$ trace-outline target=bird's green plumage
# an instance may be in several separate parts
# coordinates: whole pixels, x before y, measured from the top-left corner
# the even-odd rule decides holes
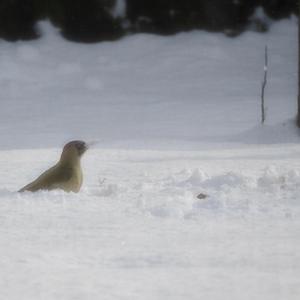
[[[35,180],[31,183],[27,185],[20,190],[21,192],[26,190],[29,191],[36,191],[42,189],[47,190],[51,190],[56,188],[60,185],[63,185],[62,186],[66,183],[74,176],[72,168],[60,167],[59,165],[55,165],[55,166],[51,168],[43,173]]]
[[[66,145],[61,156],[60,160],[57,164],[40,175],[38,178],[21,189],[19,192],[29,191],[34,192],[40,190],[46,190],[61,189],[67,192],[78,192],[81,187],[83,179],[81,167],[80,162],[80,157],[82,154],[82,148],[78,151],[76,143],[79,143],[72,142]]]

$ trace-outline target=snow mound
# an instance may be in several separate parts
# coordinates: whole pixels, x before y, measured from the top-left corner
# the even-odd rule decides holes
[[[237,135],[233,137],[228,139],[228,141],[237,141],[242,142],[246,144],[268,144],[291,143],[299,143],[300,139],[299,129],[296,126],[296,122],[293,118],[293,120],[289,120],[275,124],[270,124],[260,125],[256,126]]]
[[[137,182],[130,186],[118,183],[105,183],[98,187],[93,189],[88,189],[89,193],[96,198],[102,197],[119,201],[121,209],[150,216],[164,218],[195,219],[207,214],[217,214],[241,216],[248,215],[291,216],[299,215],[300,204],[297,200],[300,183],[300,174],[299,170],[294,169],[283,171],[273,166],[264,169],[257,175],[245,175],[240,172],[228,172],[221,174],[211,176],[199,169],[185,169],[178,172],[156,180],[146,175]],[[199,193],[209,196],[204,199],[197,199]]]

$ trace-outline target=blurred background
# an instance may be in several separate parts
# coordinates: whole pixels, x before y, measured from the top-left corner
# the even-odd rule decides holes
[[[135,32],[146,32],[167,35],[195,29],[222,32],[230,36],[236,36],[246,30],[251,30],[263,32],[267,31],[271,20],[277,20],[288,17],[293,14],[297,14],[297,0],[167,0],[57,0],[0,0],[0,38],[11,41],[36,39],[40,36],[36,26],[37,20],[48,19],[60,29],[62,35],[69,40],[81,42],[94,42],[117,39],[127,34]]]

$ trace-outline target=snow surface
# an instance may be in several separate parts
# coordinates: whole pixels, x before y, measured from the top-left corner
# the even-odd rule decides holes
[[[293,123],[296,111],[297,79],[297,19],[291,19],[274,24],[268,34],[246,33],[236,39],[198,31],[167,37],[148,35],[133,35],[116,42],[85,45],[64,41],[47,22],[39,24],[44,38],[32,42],[0,43],[0,261],[0,299],[93,299],[273,299],[300,299],[300,207],[299,202],[300,168],[299,134]],[[98,146],[89,150],[83,159],[84,186],[79,194],[57,191],[20,194],[16,191],[58,160],[63,143],[73,138],[99,141]],[[269,51],[268,84],[266,88],[267,122],[260,126],[260,89],[263,76],[264,48],[267,43]],[[205,199],[196,198],[201,192],[209,196]]]

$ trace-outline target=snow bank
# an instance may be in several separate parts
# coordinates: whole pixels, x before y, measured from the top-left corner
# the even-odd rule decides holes
[[[283,172],[275,167],[271,166],[261,171],[258,176],[247,176],[242,173],[234,172],[229,172],[213,176],[209,176],[198,169],[184,169],[175,174],[156,180],[145,175],[133,187],[124,186],[119,183],[105,183],[95,190],[89,193],[94,196],[107,197],[113,197],[127,199],[136,199],[136,203],[130,203],[133,210],[138,210],[145,215],[149,214],[155,217],[170,218],[180,218],[187,219],[200,217],[204,214],[218,214],[242,216],[250,215],[273,216],[283,217],[288,216],[299,217],[299,202],[296,200],[299,192],[298,187],[300,183],[300,175],[299,170],[292,169]],[[204,199],[198,199],[197,195],[202,194],[209,196]]]
[[[266,88],[267,126],[276,126],[294,118],[296,113],[297,61],[297,20],[293,18],[273,24],[270,34],[262,34],[248,32],[235,39],[200,31],[179,34],[169,37],[140,34],[126,37],[119,41],[88,45],[82,45],[65,41],[49,23],[40,22],[40,30],[43,36],[40,40],[24,43],[20,42],[14,43],[0,42],[0,67],[1,103],[0,118],[2,119],[0,149],[56,147],[73,138],[101,140],[101,147],[141,148],[198,149],[209,143],[221,143],[228,142],[243,143],[247,140],[256,142],[251,130],[260,123],[260,93],[263,71],[264,47],[268,43],[269,53],[269,73],[268,84]],[[298,136],[286,130],[285,135],[290,142],[298,142]],[[282,135],[272,135],[272,141],[282,142]]]

